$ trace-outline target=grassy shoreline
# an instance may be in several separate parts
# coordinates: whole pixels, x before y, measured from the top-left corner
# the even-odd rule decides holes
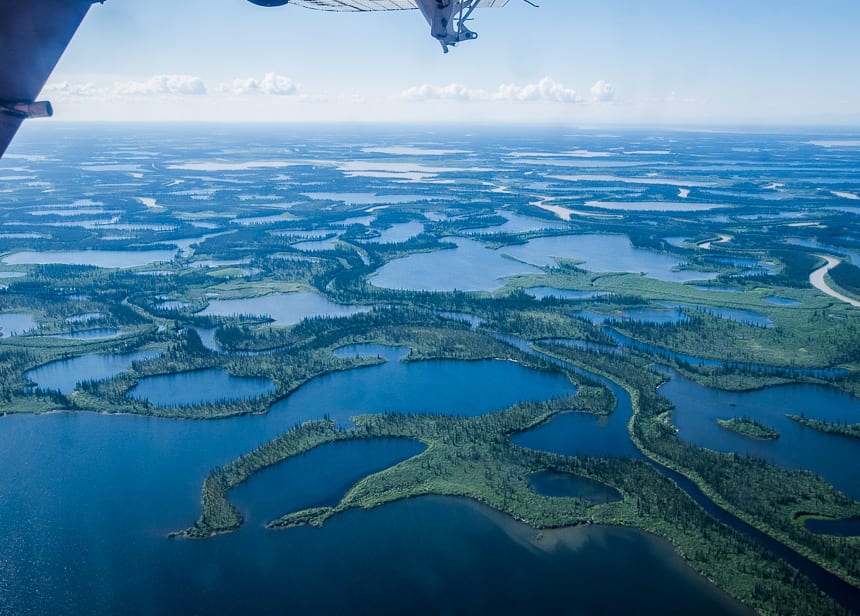
[[[788,414],[788,418],[803,426],[823,433],[830,434],[856,439],[860,439],[860,424],[839,424],[802,416]]]

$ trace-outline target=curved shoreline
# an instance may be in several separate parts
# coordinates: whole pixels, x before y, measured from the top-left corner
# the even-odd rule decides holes
[[[818,254],[817,256],[828,261],[825,265],[817,269],[810,273],[809,280],[813,287],[834,298],[855,307],[860,308],[860,302],[844,295],[831,288],[825,281],[825,277],[827,273],[841,263],[839,259],[826,255]]]

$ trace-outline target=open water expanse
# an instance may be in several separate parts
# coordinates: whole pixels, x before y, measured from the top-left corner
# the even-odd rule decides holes
[[[714,297],[743,296],[753,283],[782,273],[755,250],[772,227],[785,235],[780,247],[854,257],[858,252],[856,193],[857,150],[828,134],[772,135],[563,131],[463,132],[451,129],[231,127],[213,137],[209,128],[63,126],[61,132],[27,126],[0,165],[0,351],[20,345],[51,349],[67,343],[69,354],[27,372],[21,386],[72,394],[80,381],[111,378],[158,353],[138,349],[175,325],[166,317],[145,330],[136,306],[161,306],[198,331],[206,347],[221,353],[213,327],[242,315],[265,316],[278,328],[313,317],[348,317],[387,304],[391,290],[497,292],[519,275],[534,298],[557,297],[614,339],[618,347],[569,342],[616,354],[631,348],[712,366],[725,364],[642,344],[611,328],[610,319],[683,326],[692,310],[708,310],[732,326],[780,327],[774,311],[805,311],[812,290],[784,289],[749,308],[685,302],[683,289],[709,289]],[[688,567],[667,541],[634,530],[596,525],[540,532],[473,501],[429,496],[337,515],[321,527],[266,531],[264,523],[304,507],[335,504],[360,479],[422,452],[421,442],[387,439],[329,444],[260,473],[230,493],[247,520],[240,531],[204,540],[167,539],[167,533],[189,527],[200,514],[201,486],[208,473],[306,420],[329,416],[345,429],[358,413],[425,412],[469,417],[502,410],[515,403],[571,395],[577,390],[566,377],[501,360],[404,362],[407,348],[357,344],[337,354],[380,356],[384,364],[316,377],[260,415],[201,421],[87,413],[6,414],[0,423],[0,614],[438,612],[746,614],[747,610]],[[675,374],[660,392],[674,403],[679,437],[700,446],[761,456],[783,466],[813,470],[849,496],[860,497],[858,441],[814,432],[785,418],[785,413],[860,424],[858,400],[822,386],[793,385],[733,394],[706,389]],[[630,395],[616,384],[590,374],[614,393],[619,405],[608,417],[569,412],[511,438],[520,446],[568,455],[643,457],[629,439]],[[128,394],[167,406],[266,395],[274,385],[208,369],[141,379]],[[71,273],[85,280],[97,267],[136,280],[132,296],[78,309],[20,305],[8,291]],[[664,304],[604,306],[616,299],[598,290],[559,290],[543,279],[557,267],[576,267],[582,276],[618,276],[664,294]],[[528,478],[535,492],[605,502],[618,498],[613,488],[546,472]],[[752,441],[719,428],[714,419],[749,415],[778,430],[777,442]],[[356,271],[370,283],[366,304],[351,304],[336,292],[355,284]],[[808,523],[815,532],[856,535],[857,521]],[[99,315],[87,330],[40,338],[41,321],[53,319],[51,332],[85,328],[86,315]],[[440,312],[479,331],[488,321],[466,313]],[[842,376],[838,366],[793,371],[793,375]],[[761,234],[745,244],[734,233],[746,224]],[[60,296],[91,302],[72,284]],[[323,262],[336,262],[337,285]],[[525,340],[507,339],[527,351]],[[716,254],[737,247],[739,255]]]

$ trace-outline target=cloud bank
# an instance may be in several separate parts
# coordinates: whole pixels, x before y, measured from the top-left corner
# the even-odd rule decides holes
[[[122,97],[175,96],[203,96],[211,93],[204,80],[198,76],[179,74],[164,74],[153,76],[144,80],[132,80],[114,83],[110,85],[97,86],[91,82],[80,84],[74,84],[67,81],[49,83],[43,90],[43,94],[52,96],[117,98]],[[218,85],[213,92],[240,96],[251,95],[274,96],[293,96],[299,94],[300,85],[288,77],[269,72],[260,79],[252,77],[240,78]]]
[[[252,77],[241,79],[235,79],[228,83],[219,84],[218,91],[239,96],[246,95],[262,95],[293,96],[299,93],[300,85],[287,77],[279,75],[273,72],[267,72],[261,80]]]
[[[598,80],[590,89],[591,98],[593,102],[604,103],[615,101],[615,94],[613,85],[603,80]]]
[[[443,86],[436,86],[429,84],[423,84],[409,88],[401,92],[400,97],[405,100],[414,101],[447,100],[464,102],[481,101],[544,102],[571,104],[584,102],[575,89],[570,88],[549,77],[545,77],[535,83],[522,85],[516,84],[502,84],[494,91],[469,88],[461,84],[453,83]]]

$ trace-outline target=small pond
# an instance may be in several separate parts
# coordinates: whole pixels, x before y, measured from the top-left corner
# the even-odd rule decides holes
[[[403,242],[424,232],[424,224],[415,221],[410,222],[395,224],[387,229],[381,231],[379,236],[367,241],[383,244],[390,244]]]
[[[842,537],[855,537],[860,536],[860,519],[810,519],[805,522],[806,529],[814,533]]]
[[[4,336],[9,336],[20,335],[37,329],[38,325],[34,319],[33,315],[28,313],[2,313],[0,316],[0,331]]]
[[[549,287],[532,287],[525,289],[526,293],[537,299],[542,299],[548,297],[567,300],[585,300],[610,294],[607,292],[560,289]]]
[[[72,340],[87,340],[110,339],[119,337],[122,333],[121,330],[113,328],[99,328],[97,329],[93,329],[54,335],[47,337]]]
[[[614,488],[601,482],[582,476],[570,473],[550,470],[530,474],[526,480],[533,491],[544,496],[557,497],[568,497],[577,498],[600,504],[622,500],[622,494]]]

